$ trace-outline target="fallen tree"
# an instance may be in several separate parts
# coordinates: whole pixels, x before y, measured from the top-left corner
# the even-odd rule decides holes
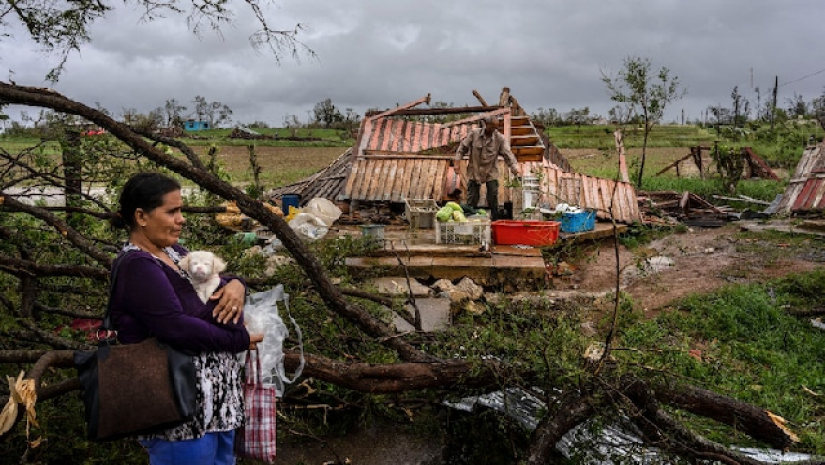
[[[661,408],[661,403],[735,427],[761,442],[784,450],[798,441],[778,417],[765,410],[694,386],[660,382],[660,373],[647,379],[619,376],[615,370],[598,368],[583,361],[578,385],[565,382],[566,372],[557,367],[542,375],[529,365],[490,357],[444,356],[436,341],[430,341],[426,351],[415,337],[398,334],[392,327],[363,306],[349,301],[329,278],[328,271],[285,221],[262,204],[208,169],[193,151],[175,141],[185,158],[174,157],[158,146],[163,140],[136,131],[101,112],[47,89],[26,87],[0,82],[0,104],[16,104],[50,109],[64,114],[79,116],[93,122],[133,150],[137,157],[178,174],[219,198],[235,202],[242,212],[274,233],[303,270],[311,288],[328,310],[352,325],[362,334],[353,337],[385,348],[400,360],[394,363],[370,363],[342,349],[334,355],[309,354],[303,375],[351,390],[369,393],[395,393],[425,389],[446,389],[456,393],[498,389],[512,383],[534,383],[566,390],[562,400],[546,398],[548,412],[533,434],[531,450],[523,454],[531,464],[546,463],[551,450],[565,433],[588,419],[616,410],[624,412],[643,431],[646,443],[689,459],[714,460],[730,463],[757,463],[721,445],[705,440],[677,422]],[[42,383],[42,376],[54,368],[71,368],[71,351],[91,347],[88,341],[83,342],[57,335],[45,315],[60,313],[89,317],[103,312],[79,311],[83,298],[54,301],[54,277],[81,283],[87,289],[95,289],[100,300],[116,246],[85,230],[82,222],[68,221],[68,215],[87,214],[81,208],[65,214],[45,207],[33,206],[8,193],[9,188],[22,185],[45,185],[69,190],[65,177],[27,162],[22,154],[0,153],[5,171],[0,180],[0,213],[27,217],[18,230],[0,225],[0,234],[6,244],[0,252],[0,273],[16,288],[6,297],[0,296],[1,310],[16,322],[3,330],[4,338],[14,343],[3,344],[0,356],[2,364],[33,364],[25,376],[35,383],[38,401],[47,401],[78,389],[79,384],[69,371],[57,384]],[[28,241],[25,228],[49,235],[61,262],[44,263],[36,242]],[[104,205],[89,207],[95,219],[110,215]],[[297,355],[288,352],[286,359],[287,370],[297,367]],[[545,352],[545,366],[554,366]]]

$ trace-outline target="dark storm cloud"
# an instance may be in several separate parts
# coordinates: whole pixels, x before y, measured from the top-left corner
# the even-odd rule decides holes
[[[287,29],[300,22],[308,27],[297,36],[317,54],[317,60],[302,56],[300,64],[284,53],[279,65],[267,51],[255,52],[248,43],[255,26],[253,17],[239,2],[234,24],[224,27],[220,37],[205,27],[200,37],[193,36],[180,17],[140,23],[140,11],[124,7],[93,29],[91,43],[69,59],[67,71],[55,88],[67,95],[90,104],[97,102],[119,115],[125,107],[148,111],[171,98],[190,104],[196,94],[228,104],[234,111],[236,123],[262,120],[278,126],[290,114],[305,122],[314,104],[329,97],[342,111],[348,107],[361,114],[369,108],[386,108],[418,99],[431,92],[433,100],[461,105],[477,103],[471,92],[475,88],[490,102],[496,101],[502,87],[508,86],[528,112],[550,107],[562,112],[586,106],[602,116],[612,107],[600,77],[617,73],[628,55],[651,58],[655,68],[668,67],[689,91],[683,100],[673,104],[666,119],[676,121],[683,109],[688,118],[699,118],[707,106],[728,103],[734,85],[747,97],[755,101],[755,87],[760,87],[764,99],[778,74],[780,83],[780,106],[796,92],[808,100],[823,93],[825,73],[805,78],[825,67],[817,41],[818,19],[825,9],[819,0],[770,1],[766,0],[696,1],[644,0],[564,2],[560,1],[380,1],[336,2],[312,0],[282,1],[266,10],[273,27]],[[18,32],[13,40],[0,43],[0,65],[14,71],[13,79],[19,83],[43,85],[43,77],[55,61],[43,58]]]

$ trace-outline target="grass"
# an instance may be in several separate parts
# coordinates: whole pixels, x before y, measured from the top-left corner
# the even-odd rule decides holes
[[[625,347],[662,349],[666,351],[620,352],[627,362],[661,370],[707,388],[764,408],[789,420],[789,427],[801,437],[801,449],[818,454],[825,454],[825,402],[818,395],[825,393],[825,339],[821,331],[812,327],[805,318],[790,316],[789,310],[799,311],[810,310],[825,303],[821,291],[825,276],[825,269],[756,285],[732,286],[708,295],[694,295],[677,304],[672,312],[663,312],[655,319],[638,323],[625,329],[621,336],[621,342]],[[728,429],[706,426],[697,421],[695,425],[701,434],[718,441],[743,443],[745,437]],[[688,356],[688,349],[701,350],[701,362]]]

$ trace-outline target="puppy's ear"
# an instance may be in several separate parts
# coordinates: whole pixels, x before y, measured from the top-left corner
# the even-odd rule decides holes
[[[178,264],[179,268],[186,270],[189,270],[189,267],[190,255],[186,255],[180,260]]]
[[[223,259],[216,255],[214,256],[213,257],[213,272],[217,274],[225,270],[226,268],[226,264]]]

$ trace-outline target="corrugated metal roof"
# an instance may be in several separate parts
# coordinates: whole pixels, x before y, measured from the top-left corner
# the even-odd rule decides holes
[[[596,210],[598,218],[609,219],[612,215],[618,222],[631,223],[640,220],[640,216],[635,188],[631,183],[619,182],[604,178],[600,178],[576,173],[568,173],[545,160],[541,162],[528,162],[522,164],[523,173],[532,173],[538,177],[542,196],[540,203],[548,203],[551,208],[555,208],[556,204],[563,203]]]
[[[402,202],[406,199],[430,199],[441,201],[448,197],[448,176],[451,172],[448,159],[362,157],[354,161],[351,174],[344,189],[344,197],[349,200]],[[632,184],[575,173],[567,173],[546,160],[541,162],[529,162],[521,163],[523,173],[533,173],[540,179],[541,203],[548,203],[552,209],[560,202],[596,210],[599,218],[609,220],[611,209],[617,222],[630,223],[640,220],[636,190]],[[503,160],[499,160],[499,203],[509,202],[517,195],[509,186],[512,176]],[[458,164],[462,171],[466,170],[466,160]],[[484,192],[482,186],[481,198],[483,204]],[[462,191],[466,192],[466,185],[462,185]]]
[[[304,205],[313,198],[325,198],[333,201],[338,200],[343,189],[344,184],[349,174],[352,163],[352,149],[350,148],[343,153],[330,165],[322,170],[299,182],[272,190],[268,195],[273,200],[280,199],[283,195],[290,194],[297,194],[301,195],[301,205]]]
[[[449,161],[446,157],[434,158],[421,157],[417,158],[373,156],[369,157],[358,157],[353,161],[351,171],[344,188],[343,197],[348,200],[404,202],[405,199],[431,199],[440,200],[444,194],[444,188]]]
[[[778,212],[787,214],[808,211],[818,211],[825,210],[825,151],[821,142],[819,145],[806,148],[793,176],[788,185],[778,208]]]

